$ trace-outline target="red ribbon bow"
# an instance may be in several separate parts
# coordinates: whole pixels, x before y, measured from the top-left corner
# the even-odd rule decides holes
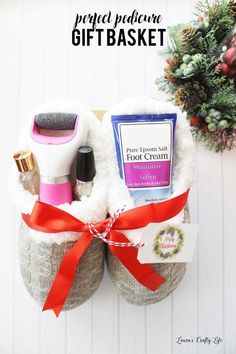
[[[62,309],[72,287],[77,269],[80,259],[94,238],[89,229],[89,225],[82,222],[71,215],[53,206],[40,202],[36,202],[31,215],[22,214],[22,218],[29,227],[37,231],[48,233],[69,232],[82,232],[83,234],[69,251],[64,255],[53,283],[44,304],[43,310],[52,309],[57,317]],[[107,236],[109,240],[120,243],[130,242],[119,230],[130,230],[144,227],[150,223],[156,223],[168,220],[180,213],[187,201],[189,190],[176,197],[169,200],[154,204],[150,204],[132,209],[124,212],[115,220]],[[160,274],[156,273],[150,265],[146,264],[141,264],[137,259],[137,249],[132,247],[123,247],[115,246],[110,244],[109,247],[112,252],[136,279],[140,283],[152,291],[154,291],[166,281]],[[98,231],[102,233],[106,228],[111,218],[109,218],[94,225]]]

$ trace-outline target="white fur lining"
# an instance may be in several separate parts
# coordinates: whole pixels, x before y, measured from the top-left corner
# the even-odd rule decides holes
[[[97,222],[106,218],[107,212],[107,180],[106,163],[104,154],[103,133],[100,123],[93,113],[84,107],[82,104],[69,101],[51,101],[45,103],[37,108],[29,118],[25,128],[21,133],[16,147],[16,151],[28,148],[27,144],[29,131],[34,116],[39,113],[50,112],[60,112],[75,113],[85,118],[88,123],[88,138],[86,144],[92,147],[94,151],[96,170],[96,175],[94,179],[94,183],[91,196],[89,197],[82,197],[80,201],[73,201],[72,204],[64,204],[57,207],[69,213],[84,222]],[[38,197],[25,190],[20,183],[19,178],[19,174],[13,161],[10,172],[9,181],[9,190],[11,198],[14,204],[21,213],[30,214]],[[30,235],[38,242],[42,242],[55,243],[59,244],[66,241],[72,241],[78,239],[81,234],[72,232],[52,233],[44,233],[31,230]]]
[[[111,120],[111,115],[130,114],[144,114],[177,113],[177,121],[175,133],[175,146],[173,172],[173,193],[172,197],[179,195],[191,187],[195,177],[195,148],[188,124],[185,115],[175,106],[168,102],[162,102],[146,97],[136,97],[134,98],[128,98],[124,99],[109,109],[106,113],[103,119],[103,127],[105,138],[105,148],[107,160],[107,167],[109,174],[108,212],[111,214],[125,205],[126,210],[133,208],[133,201],[124,182],[119,176],[119,172],[115,145]],[[142,234],[142,229],[132,231],[126,231],[125,233],[130,240],[138,242]],[[183,211],[170,221],[179,223],[183,221]]]
[[[161,102],[145,97],[138,97],[134,98],[127,98],[112,107],[105,115],[103,121],[102,130],[99,122],[91,111],[89,111],[81,104],[68,101],[51,101],[44,104],[37,108],[30,117],[25,128],[22,132],[17,143],[16,150],[26,149],[30,125],[35,114],[46,112],[61,112],[76,113],[80,116],[82,115],[88,120],[89,132],[87,144],[93,147],[94,151],[96,167],[96,175],[92,195],[88,198],[84,197],[81,201],[74,201],[71,205],[65,204],[58,207],[85,222],[96,222],[105,218],[108,210],[111,215],[117,210],[125,206],[127,210],[133,208],[133,201],[124,182],[120,177],[118,167],[113,131],[111,123],[111,116],[115,114],[177,113],[177,121],[175,135],[175,144],[173,178],[173,193],[172,197],[179,195],[192,185],[195,178],[195,150],[191,134],[185,116],[178,108],[167,102]],[[10,174],[10,194],[14,204],[21,213],[31,213],[38,196],[34,196],[24,189],[19,181],[19,175],[13,162]],[[63,242],[76,240],[80,237],[80,233],[66,232],[54,234],[48,233],[43,233],[31,230],[31,236],[38,242],[54,242],[59,244]],[[138,242],[142,234],[142,229],[131,231],[125,231],[126,236],[132,241]],[[183,212],[182,212],[170,221],[175,222],[183,222]]]

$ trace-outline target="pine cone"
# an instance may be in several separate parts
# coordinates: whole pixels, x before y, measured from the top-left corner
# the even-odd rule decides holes
[[[166,79],[170,81],[174,82],[176,81],[173,75],[173,73],[178,66],[179,66],[180,62],[178,57],[174,55],[167,59],[167,65],[164,70],[165,76]]]
[[[187,111],[187,110],[194,107],[198,104],[202,103],[203,102],[207,99],[207,94],[206,94],[204,86],[202,86],[199,82],[195,81],[192,82],[188,82],[182,86],[176,91],[175,96],[175,104],[180,107],[182,107],[180,108]]]
[[[231,0],[229,3],[229,6],[232,14],[235,19],[236,19],[236,1],[235,0]]]
[[[179,56],[174,55],[170,57],[169,57],[166,62],[167,62],[169,70],[170,69],[174,69],[178,67],[180,63],[180,61],[178,57]]]
[[[185,25],[179,33],[180,43],[182,47],[184,47],[193,46],[196,42],[196,41],[199,37],[200,34],[198,30],[191,25]]]

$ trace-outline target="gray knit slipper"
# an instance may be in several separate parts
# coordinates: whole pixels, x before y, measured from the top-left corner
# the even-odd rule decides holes
[[[103,143],[103,134],[101,125],[93,113],[85,108],[82,103],[59,100],[55,101],[46,102],[36,109],[26,122],[25,128],[20,132],[15,151],[29,150],[29,138],[31,130],[32,120],[35,115],[41,113],[60,112],[58,113],[70,112],[77,115],[86,122],[87,130],[87,138],[86,145],[93,147],[96,167],[96,176],[93,182],[93,186],[91,194],[88,198],[84,195],[78,201],[74,201],[70,204],[66,203],[57,207],[67,213],[86,224],[89,222],[96,223],[105,219],[107,214],[107,189],[108,183],[106,167],[106,161]],[[27,290],[40,306],[44,305],[45,301],[53,283],[62,260],[65,254],[74,246],[80,235],[75,232],[70,232],[64,231],[57,233],[41,232],[31,229],[22,221],[19,233],[19,260],[22,277]],[[94,239],[90,244],[81,258],[77,270],[74,282],[64,306],[63,310],[67,310],[77,307],[89,299],[98,287],[102,279],[104,266],[104,245],[102,241]],[[33,179],[33,174],[29,176],[27,182],[22,185],[22,181],[14,163],[13,162],[9,176],[9,190],[12,202],[21,214],[32,215],[35,206],[35,202],[39,199],[38,195],[31,194],[32,188],[32,184],[38,191],[39,169],[37,163],[35,168],[37,179]],[[70,172],[72,184],[72,186],[75,180],[75,174],[76,156]]]
[[[186,263],[166,263],[152,264],[152,268],[159,274],[163,276],[166,280],[154,293],[139,283],[127,269],[123,265],[112,253],[108,248],[107,251],[106,260],[109,273],[112,281],[118,290],[122,297],[123,297],[130,303],[138,305],[145,305],[155,303],[160,301],[166,298],[169,294],[173,292],[182,279],[186,271]],[[185,223],[189,223],[190,221],[189,209],[186,206],[185,210],[184,219]]]
[[[27,225],[22,220],[19,236],[19,258],[21,274],[26,288],[31,296],[35,299],[37,303],[41,306],[43,305],[56,275],[63,256],[72,248],[76,241],[70,241],[59,244],[42,242],[36,242],[30,235],[30,231]],[[64,306],[62,310],[70,310],[82,304],[90,298],[99,286],[102,279],[104,267],[104,243],[98,239],[94,239],[85,252],[80,261],[77,270],[74,283]]]
[[[134,97],[124,99],[119,102],[110,108],[104,116],[102,124],[104,132],[104,140],[108,164],[107,171],[109,175],[108,210],[110,215],[115,215],[116,211],[133,209],[135,205],[124,180],[120,177],[117,154],[112,123],[112,116],[123,115],[129,116],[143,114],[176,114],[177,118],[176,122],[174,143],[173,172],[171,183],[173,193],[173,197],[181,194],[191,188],[195,178],[195,152],[194,145],[188,122],[187,123],[185,114],[180,109],[169,102],[158,101],[147,97]],[[110,251],[108,247],[106,258],[108,269],[113,282],[122,296],[131,303],[138,304],[145,304],[154,303],[160,301],[169,295],[177,286],[185,274],[187,264],[179,263],[152,264],[153,269],[167,279],[161,286],[154,293],[140,284]],[[127,236],[130,242],[138,242],[142,232],[133,230],[125,230]],[[175,223],[189,222],[188,216],[181,211],[178,215],[175,215],[173,219]]]

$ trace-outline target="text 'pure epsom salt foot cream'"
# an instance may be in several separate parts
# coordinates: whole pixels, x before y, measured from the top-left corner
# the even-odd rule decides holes
[[[176,113],[170,114],[148,114],[126,115],[116,115],[112,116],[112,122],[115,140],[117,156],[121,178],[123,178],[134,201],[135,206],[153,203],[169,198],[172,192],[172,168],[174,148],[174,136],[176,120]]]

